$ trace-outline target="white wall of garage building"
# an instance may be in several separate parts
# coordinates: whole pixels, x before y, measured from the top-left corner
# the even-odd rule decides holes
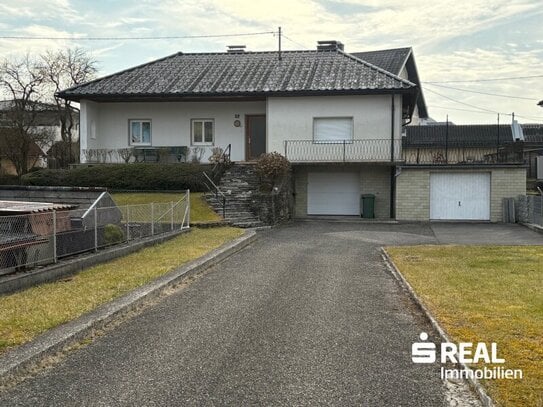
[[[515,197],[526,193],[526,168],[517,166],[506,166],[482,167],[458,168],[451,167],[445,168],[416,167],[412,168],[403,167],[396,179],[396,219],[410,221],[447,220],[489,220],[493,222],[502,222],[502,212],[503,198]],[[453,208],[453,206],[470,206],[469,210],[463,211],[459,208]]]

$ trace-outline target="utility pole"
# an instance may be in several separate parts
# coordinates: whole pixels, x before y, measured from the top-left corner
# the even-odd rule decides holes
[[[496,155],[496,161],[498,161],[499,149],[500,131],[500,115],[498,112],[497,117],[497,138]]]
[[[282,30],[280,25],[278,28],[278,60],[282,60],[281,49],[281,40]]]
[[[446,116],[446,126],[445,145],[445,163],[448,164],[448,148],[449,128],[449,124],[448,113]]]

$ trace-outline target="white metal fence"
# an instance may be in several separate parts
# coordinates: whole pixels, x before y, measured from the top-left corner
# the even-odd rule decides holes
[[[57,262],[61,258],[87,252],[94,251],[110,246],[187,228],[190,221],[190,194],[187,190],[178,202],[144,204],[109,207],[92,207],[86,210],[74,210],[41,212],[12,216],[0,216],[0,275],[27,270]]]

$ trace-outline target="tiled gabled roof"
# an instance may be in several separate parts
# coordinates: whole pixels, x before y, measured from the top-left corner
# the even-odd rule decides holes
[[[401,48],[373,51],[350,53],[353,55],[372,64],[380,67],[385,70],[394,74],[399,75],[406,62],[407,59],[411,52],[411,48],[407,47],[405,48]]]
[[[86,98],[95,99],[165,98],[211,96],[255,96],[301,94],[358,94],[383,93],[395,91],[416,92],[416,85],[376,66],[341,51],[284,51],[280,61],[276,52],[216,53],[195,53],[189,54],[179,53],[62,91],[59,96],[69,99],[78,100]]]
[[[521,124],[525,141],[531,143],[538,143],[543,144],[543,124]]]
[[[499,145],[514,142],[510,125],[494,125],[449,125],[447,130],[447,125],[417,126],[406,126],[406,135],[403,139],[403,148],[417,148],[444,147],[446,143],[451,147],[457,146],[470,147],[496,147],[499,139]]]

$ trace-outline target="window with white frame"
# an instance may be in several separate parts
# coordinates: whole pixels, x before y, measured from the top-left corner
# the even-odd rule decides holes
[[[193,119],[191,122],[191,139],[192,145],[214,145],[214,119]]]
[[[135,119],[129,121],[129,129],[130,145],[151,145],[151,120],[145,120]]]
[[[353,141],[353,117],[328,117],[326,118],[314,118],[313,135],[314,142],[319,143],[329,142],[333,143],[336,142]]]

